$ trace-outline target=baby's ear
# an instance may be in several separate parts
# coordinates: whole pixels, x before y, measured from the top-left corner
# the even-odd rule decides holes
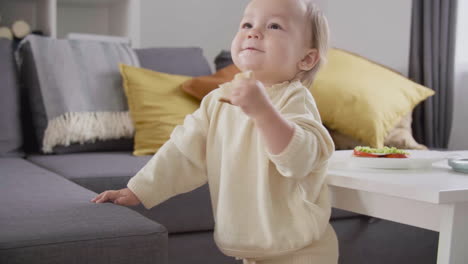
[[[298,64],[298,68],[303,71],[308,71],[314,68],[314,66],[318,63],[319,59],[318,53],[317,49],[309,49],[306,54],[303,58]]]

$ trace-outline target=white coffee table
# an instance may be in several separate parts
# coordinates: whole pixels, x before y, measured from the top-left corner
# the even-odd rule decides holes
[[[447,164],[446,160],[434,163],[432,168],[425,169],[403,170],[368,169],[352,167],[345,162],[351,155],[351,151],[337,151],[332,158],[329,171],[329,184],[331,192],[333,206],[337,208],[423,228],[439,232],[439,239],[437,264],[468,264],[468,174],[459,173],[452,170]],[[458,154],[468,157],[468,151],[459,151],[455,152],[447,152],[447,154]]]

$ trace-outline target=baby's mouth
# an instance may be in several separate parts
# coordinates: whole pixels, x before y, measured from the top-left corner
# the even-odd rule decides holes
[[[254,47],[245,47],[247,48],[243,48],[242,51],[252,51],[261,52],[265,52],[261,50]]]

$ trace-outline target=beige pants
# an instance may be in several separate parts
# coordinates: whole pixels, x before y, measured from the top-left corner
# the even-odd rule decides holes
[[[273,259],[244,259],[243,264],[338,264],[338,241],[335,233],[331,225],[329,225],[322,239],[306,247],[288,255],[277,257]]]

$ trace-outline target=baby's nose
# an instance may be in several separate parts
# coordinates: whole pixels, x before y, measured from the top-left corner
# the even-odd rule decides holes
[[[261,35],[261,34],[258,30],[252,29],[254,30],[250,30],[247,37],[249,38],[247,39],[260,39]]]

